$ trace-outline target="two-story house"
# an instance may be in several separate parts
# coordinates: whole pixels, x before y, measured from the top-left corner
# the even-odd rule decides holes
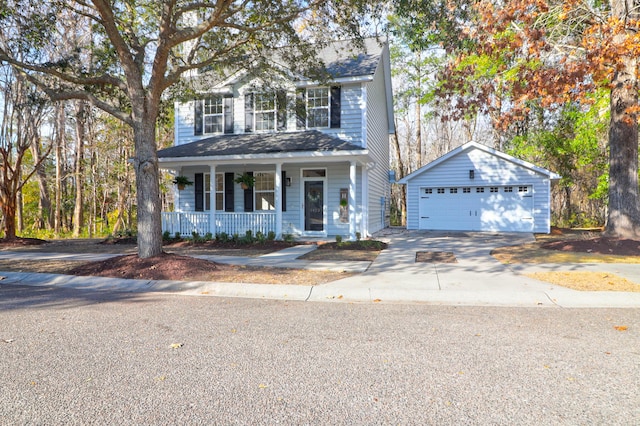
[[[280,82],[274,90],[274,82],[265,83],[247,75],[240,75],[212,87],[196,99],[175,104],[175,146],[158,151],[160,166],[195,183],[175,192],[175,211],[162,213],[164,231],[186,235],[197,232],[201,235],[222,233],[243,235],[247,230],[265,233],[274,232],[279,239],[284,233],[302,237],[342,236],[353,240],[358,235],[365,237],[387,225],[389,201],[388,158],[389,136],[394,130],[389,51],[387,45],[374,39],[366,39],[364,48],[356,51],[346,42],[335,43],[318,54],[331,78],[321,82],[302,77]],[[241,186],[241,176],[254,185]]]

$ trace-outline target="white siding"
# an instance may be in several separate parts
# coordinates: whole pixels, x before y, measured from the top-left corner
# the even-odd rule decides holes
[[[531,185],[533,189],[533,200],[534,232],[544,233],[549,232],[550,222],[549,199],[550,183],[548,177],[528,168],[478,149],[473,148],[461,152],[457,155],[411,178],[407,185],[407,229],[419,229],[419,187],[440,187],[447,188],[451,187],[468,186],[472,187],[493,185],[497,186],[506,185]],[[474,170],[474,179],[469,178],[469,170]]]

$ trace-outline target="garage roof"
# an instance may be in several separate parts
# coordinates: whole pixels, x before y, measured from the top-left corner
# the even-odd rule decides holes
[[[556,173],[530,163],[484,145],[474,142],[468,142],[420,168],[396,182],[400,184],[406,184],[412,179],[434,167],[445,162],[463,152],[472,149],[478,149],[523,167],[534,171],[542,175],[546,176],[551,180],[557,180],[562,177]]]

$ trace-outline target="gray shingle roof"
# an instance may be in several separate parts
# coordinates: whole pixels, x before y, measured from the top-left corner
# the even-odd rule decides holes
[[[316,130],[309,131],[272,133],[251,133],[215,136],[197,141],[164,149],[158,151],[158,158],[203,157],[220,156],[271,154],[294,152],[326,152],[363,150],[363,148]]]
[[[355,46],[352,42],[334,42],[328,46],[319,53],[319,58],[324,62],[327,72],[334,78],[356,77],[374,74],[380,59],[382,47],[379,41],[374,38],[368,38],[363,40],[364,48]]]

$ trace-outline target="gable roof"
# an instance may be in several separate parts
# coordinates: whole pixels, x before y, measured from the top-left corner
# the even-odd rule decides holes
[[[505,153],[475,142],[468,142],[431,162],[401,179],[396,183],[403,184],[407,184],[410,180],[427,171],[445,162],[463,152],[473,149],[477,149],[518,165],[536,172],[547,177],[552,180],[557,180],[562,177],[558,174],[523,160],[517,158]]]
[[[253,133],[220,135],[164,149],[158,151],[158,157],[160,161],[174,161],[186,158],[213,158],[224,159],[224,157],[242,156],[249,157],[259,155],[275,155],[289,153],[307,153],[315,155],[342,152],[366,154],[367,150],[361,147],[316,130],[296,132],[262,133]]]
[[[374,37],[362,39],[360,45],[354,41],[334,41],[317,52],[317,57],[322,64],[330,79],[335,82],[370,80],[376,71],[384,54],[388,55],[387,41]],[[194,80],[196,91],[207,92],[211,91],[216,92],[223,91],[247,77],[249,73],[245,68],[234,70],[227,70],[231,72],[223,77],[208,73],[197,76]],[[288,66],[275,53],[272,59],[273,65],[289,76],[301,86],[318,83],[303,75],[294,75],[288,71]]]

